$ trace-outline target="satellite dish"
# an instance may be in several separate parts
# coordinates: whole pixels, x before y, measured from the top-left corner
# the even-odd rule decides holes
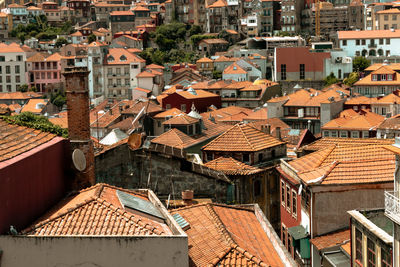
[[[84,153],[79,149],[75,149],[72,154],[72,158],[74,166],[78,171],[82,171],[86,169],[86,159]]]
[[[138,134],[134,133],[136,134],[131,134],[128,139],[128,142],[127,142],[130,148],[133,150],[139,149],[142,143],[141,136],[141,134]]]

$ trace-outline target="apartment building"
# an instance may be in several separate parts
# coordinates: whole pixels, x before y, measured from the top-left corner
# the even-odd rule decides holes
[[[26,76],[25,78],[26,68],[25,63],[28,55],[30,57],[30,53],[26,51],[26,48],[14,43],[8,45],[4,43],[0,43],[0,92],[16,92],[21,85],[26,83]]]
[[[352,57],[361,56],[383,56],[387,57],[392,56],[400,56],[400,30],[393,30],[377,30],[355,31],[338,31],[339,48],[346,52],[348,56]]]
[[[106,76],[105,96],[111,98],[130,98],[131,94],[131,89],[138,87],[138,84],[136,76],[140,73],[145,66],[145,60],[123,48],[110,48],[105,58],[104,69],[104,73],[107,77]]]
[[[265,0],[261,1],[261,6],[262,10],[260,16],[261,25],[260,32],[260,36],[271,36],[273,31],[276,30],[280,30],[280,12],[277,11],[281,9],[281,6],[280,1],[275,1]]]
[[[62,82],[61,69],[61,56],[58,52],[51,55],[39,52],[34,55],[30,57],[26,60],[26,65],[27,69],[26,78],[27,83],[30,88],[34,87],[40,92],[48,92],[54,89],[59,89],[62,87],[61,80]]]
[[[301,26],[301,13],[304,7],[304,0],[295,1],[293,0],[283,0],[281,3],[282,10],[281,13],[281,30],[284,32],[292,33],[296,33],[300,32]]]
[[[212,33],[218,33],[224,30],[233,30],[238,31],[240,30],[239,25],[239,19],[242,13],[242,8],[236,0],[230,1],[221,0],[217,0],[217,1],[210,5],[206,7],[207,28],[207,32]]]
[[[376,12],[375,17],[375,24],[377,25],[376,30],[400,29],[400,10],[397,8],[390,8],[392,9],[383,10]]]

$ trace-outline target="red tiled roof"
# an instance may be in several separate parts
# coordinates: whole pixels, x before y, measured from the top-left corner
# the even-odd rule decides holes
[[[227,175],[249,175],[257,173],[263,171],[263,170],[246,164],[242,162],[236,160],[230,157],[226,158],[224,157],[220,157],[204,164],[204,166],[220,171],[224,172]]]
[[[346,230],[342,230],[338,231],[311,239],[310,242],[319,250],[325,249],[344,244],[344,243],[348,243],[350,239],[350,231],[351,230],[347,229]]]
[[[176,108],[172,108],[172,109],[167,110],[160,113],[154,116],[154,118],[165,118],[169,116],[174,116],[184,113],[184,112]]]
[[[209,151],[259,151],[268,148],[280,145],[285,143],[273,137],[247,124],[236,124],[231,128],[221,135],[206,145],[202,147],[202,150]]]
[[[340,113],[338,118],[332,120],[323,125],[322,128],[324,130],[361,130],[366,131],[375,130],[385,119],[385,117],[372,112],[366,110],[362,110],[356,113],[353,109],[349,109],[351,110],[345,110]],[[349,111],[354,114],[349,114]]]
[[[351,184],[366,183],[393,182],[393,174],[395,167],[395,160],[394,156],[390,151],[386,150],[384,145],[353,145],[351,146],[339,146],[333,145],[291,161],[287,163],[296,170],[298,177],[306,183],[331,184]]]
[[[26,235],[37,236],[83,235],[120,235],[124,236],[147,235],[166,235],[172,233],[165,224],[138,214],[134,211],[127,211],[121,204],[117,195],[117,190],[121,191],[130,195],[141,199],[150,202],[147,196],[144,194],[104,184],[99,184],[83,190],[74,196],[65,199],[58,203],[55,207],[42,217],[30,227],[21,232]]]
[[[190,117],[185,113],[181,113],[169,119],[162,123],[164,125],[188,125],[193,124],[199,121],[198,119]]]
[[[131,114],[136,115],[140,112],[143,107],[145,107],[145,112],[148,113],[153,113],[162,111],[162,109],[160,106],[148,101],[135,101],[130,107],[125,109],[122,112],[121,110],[121,114]]]
[[[105,61],[107,65],[122,64],[129,64],[135,62],[145,62],[145,60],[135,54],[130,52],[127,50],[123,48],[110,48],[106,57],[105,56]]]
[[[188,236],[189,248],[189,257],[195,266],[284,266],[274,246],[263,229],[253,210],[232,206],[213,204],[200,204],[173,210],[171,214],[178,214],[184,218],[189,224],[190,228],[185,231]]]
[[[5,160],[10,159],[21,154],[29,151],[34,148],[46,143],[55,138],[56,138],[56,135],[38,130],[21,126],[10,124],[0,119],[0,162]]]
[[[338,39],[372,39],[377,38],[375,39],[382,38],[400,38],[400,30],[364,30],[362,31],[338,31]]]
[[[319,139],[312,143],[303,147],[302,149],[304,150],[311,151],[316,151],[330,147],[334,145],[337,147],[358,146],[367,145],[389,145],[394,143],[394,139],[388,139],[366,138],[338,138],[328,137],[324,137],[320,139]]]
[[[39,94],[34,92],[13,92],[11,93],[0,93],[0,99],[7,100],[20,100],[25,99],[38,98],[42,96],[42,95]]]
[[[31,112],[37,114],[37,113],[41,113],[46,105],[48,104],[48,99],[30,99],[23,107],[21,111],[22,112]],[[38,104],[42,104],[44,106],[42,107],[38,106]]]
[[[153,139],[151,142],[155,144],[159,144],[177,148],[182,149],[187,147],[195,143],[195,139],[187,135],[179,130],[175,128],[174,128],[170,130]]]
[[[247,74],[247,71],[245,70],[241,67],[235,62],[236,63],[234,63],[230,65],[226,68],[224,69],[223,74]]]

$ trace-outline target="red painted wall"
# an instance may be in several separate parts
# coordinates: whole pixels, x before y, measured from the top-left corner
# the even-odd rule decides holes
[[[181,104],[186,104],[186,113],[189,113],[191,110],[192,104],[193,102],[196,108],[200,113],[202,112],[206,112],[208,107],[212,105],[216,106],[218,108],[222,107],[221,106],[221,97],[219,96],[203,98],[187,99],[176,93],[174,93],[162,99],[162,106],[165,110],[168,103],[169,104],[170,104],[172,109],[173,108],[181,109]]]
[[[323,72],[323,63],[325,58],[330,58],[330,52],[310,52],[310,47],[287,47],[285,48],[277,48],[276,51],[277,64],[278,68],[278,72],[280,72],[280,68],[281,64],[286,64],[286,72],[300,72],[299,68],[300,64],[305,64],[305,72]]]
[[[17,231],[21,231],[35,220],[65,195],[67,171],[70,165],[68,148],[69,144],[68,140],[58,137],[25,153],[6,161],[0,162],[0,234],[4,234],[8,232],[11,225],[15,226]]]
[[[280,200],[281,220],[281,225],[282,223],[288,228],[300,225],[301,219],[301,195],[300,197],[297,193],[297,206],[296,204],[297,210],[297,216],[295,217],[292,216],[292,206],[289,213],[286,207],[286,206],[287,205],[283,206],[281,201],[282,191],[282,180],[285,184],[285,186],[289,185],[290,189],[291,190],[295,190],[298,194],[298,186],[293,184],[287,179],[282,175],[281,174],[280,193]],[[291,205],[293,205],[292,201],[291,200]]]

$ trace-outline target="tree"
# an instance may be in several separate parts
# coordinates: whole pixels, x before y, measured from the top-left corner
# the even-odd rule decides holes
[[[327,86],[340,82],[340,80],[336,78],[333,72],[331,72],[329,76],[328,75],[325,79],[324,78],[325,86]]]
[[[62,47],[64,44],[68,44],[68,42],[64,37],[61,37],[57,38],[57,39],[55,43],[55,47],[58,48]]]
[[[343,83],[351,87],[354,83],[358,81],[359,77],[358,72],[352,72],[348,77],[344,79]]]
[[[30,89],[29,88],[27,84],[23,84],[19,86],[18,91],[22,92],[26,92]]]
[[[364,71],[367,67],[369,67],[371,63],[370,60],[366,59],[365,57],[359,56],[357,57],[355,57],[353,61],[353,71],[360,72]]]
[[[214,79],[216,79],[217,80],[222,78],[222,71],[214,70],[212,74],[213,78]]]
[[[60,109],[66,104],[66,96],[64,92],[60,90],[55,93],[52,92],[50,96],[50,102],[56,106]]]
[[[189,31],[189,36],[192,36],[193,35],[202,33],[202,29],[201,26],[197,25],[192,25],[192,26]]]
[[[191,36],[190,38],[193,48],[197,47],[200,41],[204,39],[213,39],[217,38],[215,36],[207,35],[196,34],[196,35]]]
[[[96,36],[94,34],[90,34],[88,37],[88,42],[89,44],[96,41]]]

